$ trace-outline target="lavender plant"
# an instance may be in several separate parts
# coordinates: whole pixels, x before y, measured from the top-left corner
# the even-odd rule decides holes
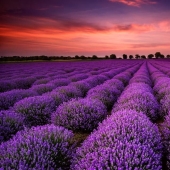
[[[34,96],[36,97],[32,97],[26,98],[18,102],[14,105],[14,110],[18,113],[24,116],[25,117],[24,121],[26,126],[30,127],[31,126],[43,125],[48,123],[50,119],[51,115],[51,113],[55,110],[56,106],[55,107],[55,102],[52,97],[46,96]]]
[[[13,111],[0,111],[0,143],[8,140],[19,131],[23,129],[24,128],[23,123],[24,119],[20,114],[16,113]]]
[[[107,111],[105,107],[101,102],[94,100],[90,100],[87,98],[83,99],[74,99],[68,102],[66,102],[59,106],[56,111],[52,114],[51,119],[51,120],[53,124],[63,126],[69,129],[76,131],[80,130],[81,131],[91,131],[95,128],[97,127],[98,123],[102,121],[106,116],[107,115]]]
[[[35,92],[39,94],[37,95],[41,95],[47,92],[48,92],[52,91],[55,87],[55,85],[51,83],[47,83],[49,84],[45,84],[33,85],[31,88],[31,90],[35,91]]]
[[[170,112],[166,115],[165,120],[161,125],[161,129],[163,136],[163,141],[165,149],[165,154],[167,163],[166,161],[166,164],[168,169],[170,169]]]
[[[46,125],[44,126],[40,126],[25,130],[17,133],[11,140],[1,144],[0,147],[0,169],[12,169],[17,170],[21,169],[23,170],[34,169],[38,170],[47,169],[69,169],[70,161],[74,149],[72,140],[73,138],[73,133],[70,131],[62,127],[51,125]]]
[[[142,113],[137,113],[136,111],[128,110],[123,110],[125,111],[112,112],[112,115],[102,122],[96,131],[91,134],[76,151],[76,153],[73,158],[71,168],[78,170],[85,169],[89,170],[96,169],[140,169],[161,170],[162,168],[161,162],[162,152],[162,148],[161,137],[158,130],[157,126],[150,122],[148,118]]]
[[[27,97],[39,95],[37,93],[32,90],[28,89],[27,90],[23,89],[15,89],[13,90],[1,93],[0,94],[0,110],[6,110],[13,106],[15,103],[22,99]]]

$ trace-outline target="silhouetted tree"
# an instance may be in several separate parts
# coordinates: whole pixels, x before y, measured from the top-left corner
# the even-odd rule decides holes
[[[166,57],[162,54],[161,53],[160,58],[164,58]]]
[[[170,58],[170,55],[167,55],[166,58]]]
[[[160,58],[161,54],[160,52],[156,52],[155,54],[155,58]]]
[[[81,59],[85,59],[87,58],[83,55],[81,55],[80,57]]]
[[[133,55],[129,55],[129,59],[133,59]]]
[[[98,58],[97,55],[93,55],[92,58],[93,59],[97,59]]]
[[[125,54],[123,54],[123,59],[127,59],[127,55]]]
[[[111,54],[110,57],[110,59],[116,59],[116,55],[115,54]]]
[[[108,59],[110,57],[107,55],[106,54],[105,59]]]
[[[153,54],[149,54],[148,57],[148,59],[151,59],[155,56]]]
[[[75,55],[75,59],[79,59],[81,58],[77,55]]]
[[[135,57],[136,59],[140,59],[140,55],[138,54],[136,54]]]
[[[146,56],[144,55],[141,56],[142,59],[146,59]]]

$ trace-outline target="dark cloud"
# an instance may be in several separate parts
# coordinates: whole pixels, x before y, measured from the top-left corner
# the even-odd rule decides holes
[[[131,24],[128,25],[118,25],[114,27],[116,29],[114,30],[121,31],[128,31],[134,28],[132,26]]]

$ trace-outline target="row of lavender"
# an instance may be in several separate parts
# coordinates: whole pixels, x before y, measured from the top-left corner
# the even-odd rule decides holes
[[[155,95],[157,99],[160,103],[160,112],[164,117],[164,122],[160,125],[160,129],[161,133],[162,133],[165,150],[165,155],[167,163],[167,168],[170,169],[170,73],[170,69],[167,68],[169,67],[164,67],[155,63],[150,63],[149,66],[149,70],[151,74],[152,81],[154,82],[154,86],[153,88]]]
[[[1,64],[0,66],[0,70],[2,74],[0,76],[1,81],[0,82],[0,92],[8,91],[14,89],[25,89],[30,88],[34,83],[34,85],[43,84],[48,82],[51,80],[58,78],[67,78],[68,76],[72,76],[81,72],[83,73],[87,73],[91,75],[94,75],[103,70],[104,71],[105,69],[114,67],[113,63],[111,62],[104,62],[102,66],[101,63],[97,62],[92,62],[88,63],[88,65],[84,62],[76,63],[78,62],[55,63],[51,62],[47,63],[25,63],[19,64],[21,63],[5,64]],[[119,62],[115,62],[114,65],[119,65]]]
[[[145,63],[142,66],[130,81],[128,86],[125,89],[113,107],[111,116],[109,117],[100,124],[96,131],[95,131],[83,142],[82,146],[77,149],[73,157],[71,168],[74,169],[141,169],[148,169],[153,170],[158,169],[162,170],[162,153],[163,149],[161,141],[161,136],[158,129],[156,125],[152,123],[156,120],[161,116],[159,112],[159,105],[157,101],[154,97],[153,91],[151,87],[151,82],[149,78],[149,74]]]
[[[2,111],[1,114],[1,123],[0,142],[5,141],[7,140],[19,130],[23,129],[23,120],[24,122],[24,126],[28,127],[46,124],[50,122],[51,113],[56,110],[57,107],[64,102],[66,102],[70,100],[71,99],[79,97],[84,97],[86,94],[88,90],[92,89],[96,86],[111,78],[115,75],[132,66],[126,66],[126,67],[118,69],[114,69],[107,72],[103,73],[98,76],[93,76],[83,80],[73,83],[69,84],[68,86],[60,87],[57,88],[52,91],[41,96],[29,97],[21,100],[15,103],[13,108],[10,109],[10,111]],[[6,95],[2,96],[4,102],[4,104],[2,101],[2,105],[7,105],[8,107],[11,103],[11,101],[17,101],[16,100],[16,98],[14,94],[12,95]],[[122,78],[121,73],[118,77]],[[11,122],[13,122],[13,123],[11,127]],[[6,98],[9,100],[4,100]],[[14,95],[14,100],[13,98]],[[19,112],[19,117],[18,115]]]
[[[78,74],[73,76],[72,74],[71,78],[69,73],[69,75],[66,75],[70,78],[60,78],[54,79],[50,81],[47,83],[46,81],[41,84],[33,85],[31,88],[27,89],[16,89],[1,93],[0,94],[0,110],[9,109],[9,107],[13,106],[14,104],[15,103],[20,100],[27,97],[42,95],[43,94],[51,91],[57,88],[58,87],[65,86],[71,83],[72,82],[74,82],[82,80],[87,78],[90,76],[87,74],[81,73]],[[103,70],[100,70],[102,71],[98,74],[102,73]],[[39,83],[42,83],[42,81],[39,81]]]
[[[152,91],[152,82],[149,75],[146,63],[145,63],[138,69],[139,65],[133,67],[115,76],[111,79],[106,81],[102,84],[86,91],[87,95],[84,99],[77,99],[66,102],[59,106],[56,111],[52,114],[51,119],[54,125],[48,125],[36,127],[19,132],[14,138],[7,142],[1,144],[0,149],[0,155],[2,155],[0,166],[10,169],[31,169],[90,169],[88,170],[97,169],[162,169],[162,148],[161,137],[157,127],[153,122],[164,116],[164,113],[159,110],[160,106],[154,96],[155,88]],[[94,130],[91,134],[82,144],[82,146],[76,149],[74,147],[75,140],[72,132],[57,125],[61,125],[75,131],[80,130],[91,131],[98,126],[97,130]],[[114,105],[111,115],[101,123],[98,125],[107,115],[107,111]],[[150,65],[148,65],[149,70],[155,68]],[[151,71],[151,79],[153,76],[153,71]],[[31,120],[36,118],[35,114]],[[129,82],[129,84],[124,90],[124,88]]]
[[[74,71],[68,74],[66,74],[64,75],[68,77],[62,78],[60,78],[64,76],[62,75],[56,75],[61,77],[52,80],[48,81],[45,79],[39,79],[35,82],[36,84],[37,85],[33,85],[31,88],[27,89],[16,89],[9,91],[1,93],[0,94],[0,110],[5,110],[12,106],[18,101],[24,98],[28,97],[41,95],[45,93],[49,92],[55,89],[55,91],[57,87],[65,86],[71,83],[72,82],[74,82],[89,78],[92,79],[96,79],[97,75],[102,75],[107,77],[105,78],[112,76],[111,74],[113,69],[117,66],[118,68],[122,67],[122,64],[117,65],[112,68],[107,68],[99,70],[94,74],[96,75],[89,75],[91,74],[87,73],[91,71],[86,69],[87,74],[83,73],[86,71],[81,71],[81,75],[80,72],[80,70],[78,73]],[[28,78],[26,82],[30,82]],[[23,85],[21,82],[20,85]],[[36,77],[33,78],[36,79]],[[11,85],[13,83],[12,81]]]
[[[1,146],[2,162],[1,166],[6,167],[19,167],[23,168],[28,166],[33,167],[36,169],[48,168],[48,166],[52,167],[57,168],[57,166],[63,166],[62,164],[68,165],[66,162],[70,160],[71,153],[70,152],[72,147],[72,143],[70,140],[71,136],[71,132],[57,126],[50,125],[48,126],[33,128],[30,130],[26,130],[22,132],[17,134],[13,139],[8,142],[2,144]],[[91,91],[87,96],[94,103],[98,103],[98,106],[103,109],[98,111],[103,111],[106,113],[106,107],[110,105],[115,100],[114,94],[120,94],[124,87],[132,76],[135,71],[139,68],[139,63],[138,65],[127,70],[127,72],[116,75],[118,72],[115,75],[114,79],[109,80],[104,84],[93,89]],[[35,110],[43,100],[33,108],[25,109],[26,111],[30,110],[33,112],[28,116],[27,123],[35,120],[38,116],[38,114],[35,115]],[[46,136],[47,142],[45,139],[45,143],[48,143],[48,148],[46,145],[46,150],[40,151],[38,148],[37,153],[34,147],[38,145],[42,148],[43,144],[42,139],[44,139],[44,135]],[[25,142],[31,140],[32,142],[31,148],[29,148],[29,143],[23,146],[27,145],[27,147],[23,148],[21,153],[16,153],[19,148],[22,147]],[[90,113],[93,111],[92,107],[85,102],[84,116],[86,111]],[[63,143],[58,149],[56,148],[51,149],[51,147],[54,147],[54,143],[58,140]],[[44,154],[39,152],[49,151],[49,157],[45,158],[41,158],[38,155],[42,155]],[[107,105],[108,94],[109,96],[110,104]],[[27,107],[28,100],[26,101],[23,107]],[[43,115],[40,116],[39,121],[43,120]],[[47,131],[47,134],[43,134],[42,135],[42,131]],[[28,160],[21,154],[27,155]],[[109,93],[108,89],[113,86],[110,90],[111,96]],[[54,138],[54,133],[57,133],[56,138]],[[87,101],[87,99],[77,99],[82,100]],[[35,142],[30,138],[32,136]],[[23,142],[19,143],[17,142],[18,140]],[[37,157],[39,157],[39,161],[34,161],[38,159]],[[81,84],[85,85],[86,83],[84,82]],[[99,91],[99,95],[97,95],[97,91]],[[31,103],[36,103],[37,99],[35,101]],[[54,155],[53,150],[56,150]],[[10,148],[12,149],[9,154]],[[89,116],[87,112],[87,118]],[[86,119],[90,121],[90,118]],[[40,123],[37,120],[36,123]],[[62,136],[62,132],[65,132]],[[64,158],[61,161],[60,158]],[[44,162],[43,159],[47,159]],[[20,109],[23,105],[21,104]],[[14,161],[14,156],[15,158],[16,161]],[[53,118],[55,116],[52,116],[52,120]],[[60,136],[60,139],[57,138]],[[8,157],[8,160],[5,158]],[[78,107],[79,109],[82,107]],[[102,116],[102,112],[100,113]],[[57,132],[55,132],[57,128]],[[37,138],[39,139],[37,142]],[[29,117],[34,116],[31,118]],[[69,140],[69,142],[66,141]],[[50,103],[53,101],[49,102]],[[12,143],[13,140],[13,145]],[[33,152],[34,149],[34,154]]]

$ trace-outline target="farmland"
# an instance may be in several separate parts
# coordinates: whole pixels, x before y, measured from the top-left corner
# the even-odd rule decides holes
[[[170,64],[170,60],[105,60],[69,62],[41,62],[19,63],[6,63],[0,64],[0,169],[7,170],[13,169],[18,170],[41,170],[45,169],[50,170],[56,169],[87,170],[104,169],[123,170],[155,170],[170,169]]]

